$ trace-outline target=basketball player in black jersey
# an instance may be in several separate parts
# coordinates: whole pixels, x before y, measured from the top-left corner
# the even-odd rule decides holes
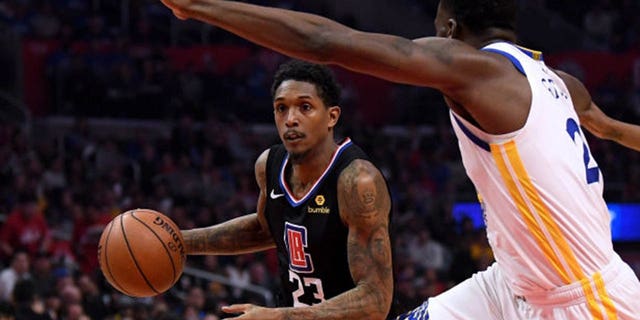
[[[327,67],[299,61],[292,61],[281,66],[276,75],[272,89],[274,118],[282,144],[271,147],[260,155],[255,164],[256,179],[260,189],[256,213],[243,216],[215,226],[183,231],[188,254],[241,254],[277,248],[281,278],[283,299],[281,308],[266,308],[247,304],[224,307],[225,312],[240,314],[236,319],[385,319],[390,309],[393,289],[391,249],[389,233],[390,195],[382,174],[368,159],[361,149],[348,139],[338,142],[334,141],[334,127],[340,118],[339,89]]]

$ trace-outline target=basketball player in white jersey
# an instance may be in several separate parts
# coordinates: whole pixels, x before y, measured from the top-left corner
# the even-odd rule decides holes
[[[459,142],[464,165],[486,208],[488,236],[497,261],[494,265],[418,308],[400,319],[640,319],[640,283],[630,267],[614,252],[611,238],[609,213],[602,196],[603,178],[591,154],[580,125],[599,137],[612,140],[640,151],[640,129],[636,126],[613,120],[599,110],[582,84],[570,75],[546,67],[541,53],[516,46],[515,24],[516,0],[441,0],[435,22],[438,36],[411,40],[389,35],[361,32],[316,15],[231,1],[211,0],[162,0],[180,19],[193,18],[218,26],[256,43],[297,58],[340,66],[395,82],[435,88],[442,92],[451,111],[450,117]]]

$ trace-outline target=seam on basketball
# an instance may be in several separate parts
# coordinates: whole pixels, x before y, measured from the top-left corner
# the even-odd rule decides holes
[[[110,267],[107,250],[108,250],[109,239],[114,226],[114,222],[110,223],[110,227],[105,239],[104,254],[105,263],[110,277],[113,281],[112,285],[113,285],[119,290],[127,294],[131,294],[126,290],[124,290],[123,286],[119,284],[112,272]]]
[[[161,237],[150,227],[143,221],[134,215],[135,212],[132,212],[131,215],[133,218],[142,224],[153,233],[155,237],[159,240],[166,252],[168,256],[172,266],[173,272],[172,283],[175,283],[177,280],[177,273],[175,263],[172,258],[170,250],[168,248],[164,242],[163,242]]]
[[[155,293],[159,294],[160,292],[154,288],[140,267],[131,249],[131,247],[128,240],[124,226],[123,219],[124,213],[121,217],[120,222],[123,235],[123,237],[127,246],[128,251],[137,269],[147,284]]]

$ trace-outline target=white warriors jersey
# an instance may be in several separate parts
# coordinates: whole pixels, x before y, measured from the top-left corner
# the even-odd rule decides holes
[[[451,120],[458,139],[464,165],[479,194],[484,209],[488,238],[496,259],[516,295],[521,295],[550,289],[580,281],[586,296],[602,294],[604,287],[598,273],[614,256],[610,228],[610,215],[603,197],[603,179],[596,162],[591,155],[568,91],[562,80],[543,63],[541,53],[515,46],[509,43],[501,42],[489,45],[481,50],[498,53],[510,59],[514,66],[528,79],[532,93],[530,113],[524,127],[515,132],[502,135],[488,134],[451,112]],[[596,286],[589,285],[587,279],[595,280]]]

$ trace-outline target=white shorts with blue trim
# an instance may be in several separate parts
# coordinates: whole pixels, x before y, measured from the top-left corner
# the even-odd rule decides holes
[[[589,279],[588,285],[594,289],[590,298],[584,292],[584,284],[575,283],[551,290],[522,297],[515,295],[508,285],[498,264],[494,264],[484,271],[477,273],[470,278],[451,289],[435,297],[431,298],[421,306],[411,312],[396,318],[400,320],[425,320],[429,319],[462,320],[578,320],[592,319],[614,320],[640,320],[640,284],[632,269],[617,256],[611,263],[598,273],[597,280]],[[605,290],[598,293],[601,288]]]

